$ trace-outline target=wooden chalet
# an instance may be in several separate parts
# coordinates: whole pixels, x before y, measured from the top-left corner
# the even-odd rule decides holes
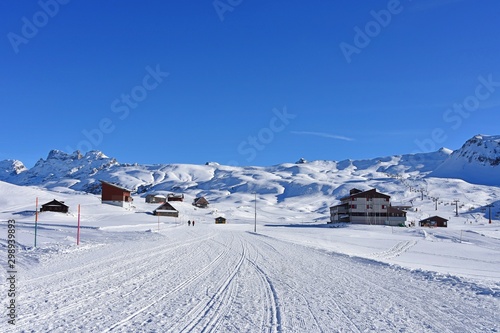
[[[115,184],[101,180],[101,190],[102,188],[101,199],[102,203],[104,203],[124,207],[130,207],[133,200],[131,196],[131,190],[125,188]]]
[[[222,217],[219,217],[215,218],[215,224],[226,224],[226,218]]]
[[[163,196],[165,195],[155,194],[148,194],[145,199],[145,202],[148,203],[163,203],[167,201],[167,197]]]
[[[55,212],[68,213],[69,207],[65,205],[63,201],[59,201],[55,199],[51,201],[42,205],[40,210],[41,212],[50,211]]]
[[[184,194],[177,194],[171,193],[167,195],[167,201],[181,201],[181,203],[184,199]]]
[[[203,197],[197,197],[199,198],[195,198],[193,202],[193,205],[200,208],[206,208],[208,205],[209,204],[207,200]]]
[[[447,219],[437,216],[433,216],[419,221],[419,225],[422,227],[447,227]]]
[[[179,212],[170,204],[171,203],[165,202],[156,209],[153,212],[154,215],[159,216],[166,216],[177,217],[179,216]]]

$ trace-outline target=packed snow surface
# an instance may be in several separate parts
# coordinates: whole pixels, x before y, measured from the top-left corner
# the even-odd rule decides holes
[[[192,197],[187,196],[184,203],[171,203],[180,213],[179,218],[154,216],[150,213],[159,204],[146,204],[140,196],[134,195],[134,206],[129,209],[101,204],[98,195],[75,192],[55,192],[44,189],[0,183],[0,192],[10,194],[0,197],[0,246],[7,249],[7,219],[15,219],[17,247],[16,326],[7,324],[7,316],[3,315],[2,332],[500,332],[500,221],[494,217],[491,225],[479,207],[498,197],[500,190],[456,181],[447,185],[431,180],[426,184],[429,192],[442,191],[438,214],[448,217],[453,214],[455,206],[444,205],[464,190],[475,205],[474,211],[462,206],[459,217],[450,219],[448,228],[434,228],[345,225],[334,228],[299,198],[279,204],[267,199],[265,194],[243,194],[230,195],[202,210],[191,205]],[[57,198],[71,207],[68,214],[45,212],[38,214],[36,249],[34,245],[35,223],[35,197],[42,203]],[[413,200],[418,210],[409,214],[412,220],[434,213],[434,202],[409,190],[401,199]],[[78,203],[81,207],[80,245],[76,245]],[[7,307],[7,284],[1,284],[2,309]],[[226,216],[228,225],[214,225],[216,216]],[[1,267],[7,267],[6,250],[0,258]],[[5,282],[8,274],[2,269],[0,278]],[[314,196],[301,198],[313,204]],[[194,226],[187,226],[187,220],[196,221]]]

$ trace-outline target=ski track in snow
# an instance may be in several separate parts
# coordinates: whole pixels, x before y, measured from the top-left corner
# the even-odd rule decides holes
[[[7,327],[6,332],[296,332],[496,332],[500,329],[500,300],[497,294],[481,296],[465,284],[450,280],[425,278],[419,273],[365,259],[336,254],[246,231],[240,227],[219,228],[212,225],[199,225],[194,228],[180,227],[130,240],[51,257],[26,272],[19,272],[19,317],[15,329]],[[387,251],[371,254],[372,258],[394,258],[416,245],[417,241],[401,241]]]
[[[417,241],[401,241],[394,245],[393,247],[386,251],[374,253],[368,256],[375,258],[386,259],[390,259],[399,256],[404,253],[417,244]]]

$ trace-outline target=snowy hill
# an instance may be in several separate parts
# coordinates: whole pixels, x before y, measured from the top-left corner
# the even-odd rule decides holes
[[[392,156],[365,160],[319,161],[308,162],[302,158],[296,163],[287,163],[266,167],[244,167],[226,166],[213,162],[204,165],[170,164],[145,165],[120,163],[98,151],[91,151],[83,155],[79,151],[69,154],[56,150],[50,151],[46,159],[40,159],[31,169],[26,169],[21,162],[9,160],[0,162],[1,169],[0,180],[19,185],[40,187],[60,192],[83,191],[89,193],[100,193],[100,179],[113,182],[130,189],[142,196],[152,192],[167,193],[174,192],[183,193],[192,197],[205,196],[211,201],[224,201],[229,195],[233,201],[238,197],[243,201],[254,193],[259,194],[259,199],[272,205],[293,206],[301,203],[303,209],[325,213],[330,205],[354,187],[365,189],[376,187],[381,191],[388,192],[397,202],[410,200],[405,192],[410,186],[402,186],[403,181],[421,186],[432,177],[456,178],[480,185],[500,185],[500,159],[499,136],[475,136],[460,149],[454,152],[444,148],[436,152]]]
[[[298,164],[287,163],[269,167],[242,167],[224,166],[217,163],[208,163],[204,165],[182,165],[178,164],[162,165],[145,165],[120,163],[98,151],[91,151],[84,155],[77,151],[71,154],[52,149],[46,159],[40,159],[32,169],[26,169],[21,162],[8,160],[0,162],[2,173],[0,180],[20,185],[32,185],[47,188],[65,188],[90,192],[94,192],[99,180],[108,180],[142,193],[149,190],[164,190],[168,191],[196,189],[204,191],[250,192],[256,191],[262,194],[274,193],[282,198],[315,192],[331,193],[332,187],[338,187],[338,181],[353,177],[359,180],[383,177],[387,174],[404,174],[418,176],[424,176],[433,170],[447,158],[449,153],[443,150],[433,153],[396,156],[366,160],[320,161],[306,162],[302,160]]]
[[[459,149],[455,151],[434,171],[429,175],[433,177],[450,178],[459,178],[471,183],[500,186],[500,136],[495,136],[477,135],[470,139]]]

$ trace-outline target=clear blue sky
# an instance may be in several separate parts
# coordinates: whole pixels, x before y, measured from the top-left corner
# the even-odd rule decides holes
[[[443,146],[455,150],[475,134],[500,134],[500,2],[491,0],[292,1],[209,0],[205,1],[109,1],[54,0],[28,1],[5,0],[0,3],[1,51],[0,76],[0,108],[2,116],[0,159],[19,159],[29,167],[52,150],[99,150],[123,163],[203,163],[214,160],[222,164],[269,165],[295,161],[300,158],[333,160],[370,158],[438,149]]]

